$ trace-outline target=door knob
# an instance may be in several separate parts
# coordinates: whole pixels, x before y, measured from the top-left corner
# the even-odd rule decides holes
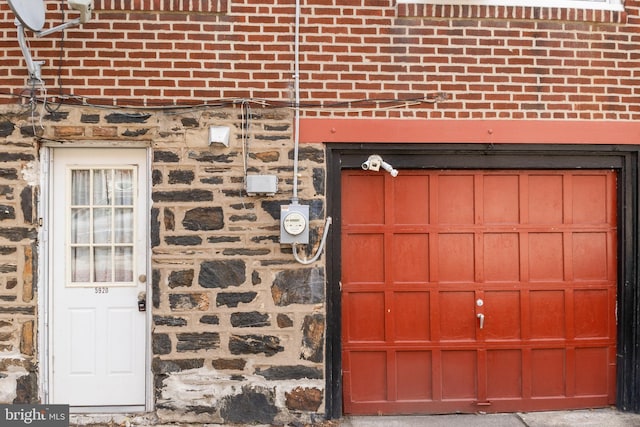
[[[484,328],[484,325],[485,315],[481,313],[479,313],[478,312],[477,317],[479,320],[479,328],[482,329]]]

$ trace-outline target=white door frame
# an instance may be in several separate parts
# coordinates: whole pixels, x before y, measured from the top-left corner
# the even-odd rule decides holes
[[[52,352],[52,334],[50,328],[50,323],[52,315],[50,282],[52,265],[52,246],[50,242],[52,213],[52,207],[50,202],[52,177],[51,172],[54,151],[66,148],[131,148],[146,149],[146,159],[145,172],[149,178],[147,192],[149,196],[146,201],[141,201],[141,208],[150,214],[151,207],[151,175],[152,151],[146,143],[129,142],[125,143],[110,142],[88,143],[69,144],[55,143],[45,143],[40,150],[40,178],[38,183],[40,190],[37,203],[38,207],[38,251],[39,255],[38,268],[38,332],[39,392],[41,399],[44,404],[50,403]],[[145,315],[145,405],[138,407],[106,407],[72,408],[72,412],[104,412],[119,413],[149,411],[154,410],[151,337],[152,315],[152,286],[150,282],[147,287],[147,309]],[[149,240],[146,249],[146,274],[148,282],[152,279],[150,258],[151,250]],[[150,236],[150,220],[145,224],[147,236]]]

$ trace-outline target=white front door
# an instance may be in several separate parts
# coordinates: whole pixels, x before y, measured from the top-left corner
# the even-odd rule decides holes
[[[51,211],[50,254],[50,332],[51,375],[50,404],[69,404],[73,407],[122,407],[141,406],[145,404],[147,314],[139,304],[140,299],[146,300],[148,198],[146,156],[145,149],[111,148],[59,148],[52,150],[51,186],[49,190]]]

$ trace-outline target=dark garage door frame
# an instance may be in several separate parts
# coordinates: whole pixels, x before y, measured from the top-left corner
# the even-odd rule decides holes
[[[340,229],[341,171],[345,169],[359,169],[370,154],[378,154],[402,173],[402,169],[610,169],[618,171],[618,228],[617,351],[616,406],[623,411],[640,412],[640,285],[638,281],[638,251],[640,243],[638,233],[638,176],[640,153],[640,146],[630,145],[464,144],[327,144],[327,212],[335,221],[327,246],[327,271],[326,392],[325,408],[327,418],[338,418],[342,416],[341,311],[340,287],[341,269]]]

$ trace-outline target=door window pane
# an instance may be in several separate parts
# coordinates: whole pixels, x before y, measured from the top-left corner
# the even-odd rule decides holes
[[[111,252],[111,247],[95,247],[94,250],[94,274],[95,282],[107,282],[111,281],[111,269],[112,265]]]
[[[71,243],[89,243],[90,233],[90,209],[86,208],[73,208],[71,211]]]
[[[133,170],[116,170],[114,180],[115,205],[133,205]]]
[[[133,208],[127,208],[125,209],[121,208],[115,208],[115,215],[114,224],[115,226],[114,231],[115,235],[114,240],[115,243],[133,243]]]
[[[110,196],[111,174],[111,170],[98,169],[100,170],[94,170],[93,177],[93,201],[94,205],[110,205]]]
[[[133,255],[131,247],[116,247],[115,258],[115,282],[128,282],[133,281]]]
[[[72,204],[77,206],[78,205],[88,205],[89,203],[90,189],[89,170],[74,170],[72,174],[71,182],[72,188]]]
[[[89,248],[85,247],[76,247],[72,248],[71,255],[71,276],[73,282],[88,282],[90,279],[90,263]]]
[[[94,243],[111,243],[111,222],[112,224],[111,218],[112,210],[108,208],[97,208],[93,210],[93,229]]]

